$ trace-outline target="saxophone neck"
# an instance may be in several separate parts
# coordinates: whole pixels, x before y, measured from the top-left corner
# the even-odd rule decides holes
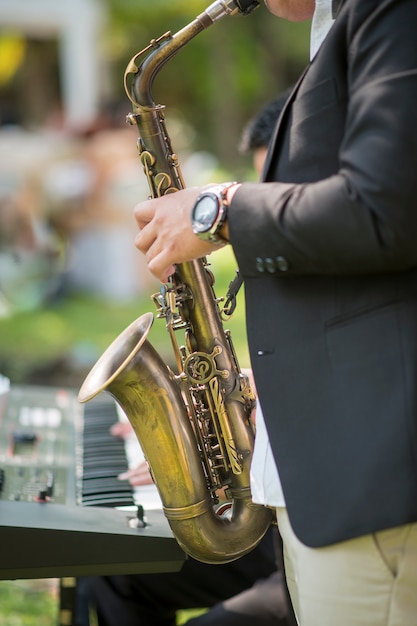
[[[124,77],[124,86],[128,97],[136,109],[152,109],[156,107],[151,93],[152,85],[157,74],[168,61],[184,46],[199,33],[227,15],[232,15],[239,13],[246,15],[252,12],[259,4],[258,0],[216,0],[191,22],[175,34],[168,32],[156,39],[151,40],[150,44],[131,59],[126,69]]]

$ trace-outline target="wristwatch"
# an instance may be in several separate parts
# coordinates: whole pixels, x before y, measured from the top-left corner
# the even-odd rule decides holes
[[[210,242],[217,245],[223,245],[227,242],[221,238],[219,232],[227,217],[227,211],[228,207],[227,200],[227,190],[232,186],[236,184],[235,182],[229,182],[219,185],[217,185],[200,194],[197,198],[191,212],[191,216],[192,226],[194,234],[202,240]]]

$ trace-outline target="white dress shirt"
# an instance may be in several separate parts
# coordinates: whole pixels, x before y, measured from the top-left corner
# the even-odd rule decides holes
[[[285,506],[285,502],[281,484],[277,468],[272,451],[261,407],[258,400],[256,415],[256,433],[254,451],[252,459],[250,477],[252,499],[254,503],[277,507],[280,506]]]
[[[315,9],[312,21],[310,40],[310,59],[313,59],[334,22],[332,15],[332,0],[316,0],[315,5]]]

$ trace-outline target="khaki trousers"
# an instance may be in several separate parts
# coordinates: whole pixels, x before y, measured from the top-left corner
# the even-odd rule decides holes
[[[410,524],[386,530],[323,548],[310,548],[299,542],[292,529],[285,508],[277,508],[278,526],[284,543],[284,558],[288,587],[299,626],[417,626],[417,523]]]

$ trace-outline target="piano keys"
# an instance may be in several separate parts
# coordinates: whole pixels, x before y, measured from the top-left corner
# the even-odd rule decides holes
[[[141,522],[130,486],[117,478],[118,474],[126,469],[127,463],[123,443],[110,435],[109,428],[117,418],[116,405],[106,393],[84,406],[78,403],[75,391],[48,387],[28,386],[12,386],[7,399],[0,407],[0,540],[2,544],[2,557],[0,561],[0,579],[57,577],[127,573],[178,571],[186,557],[175,540],[161,509],[145,510],[145,526]]]
[[[85,416],[83,434],[83,467],[81,496],[83,506],[103,506],[118,507],[135,505],[133,492],[129,483],[117,480],[118,475],[126,470],[128,463],[123,440],[113,437],[110,433],[110,428],[118,419],[118,414],[115,403],[106,395],[102,395],[84,406]]]

